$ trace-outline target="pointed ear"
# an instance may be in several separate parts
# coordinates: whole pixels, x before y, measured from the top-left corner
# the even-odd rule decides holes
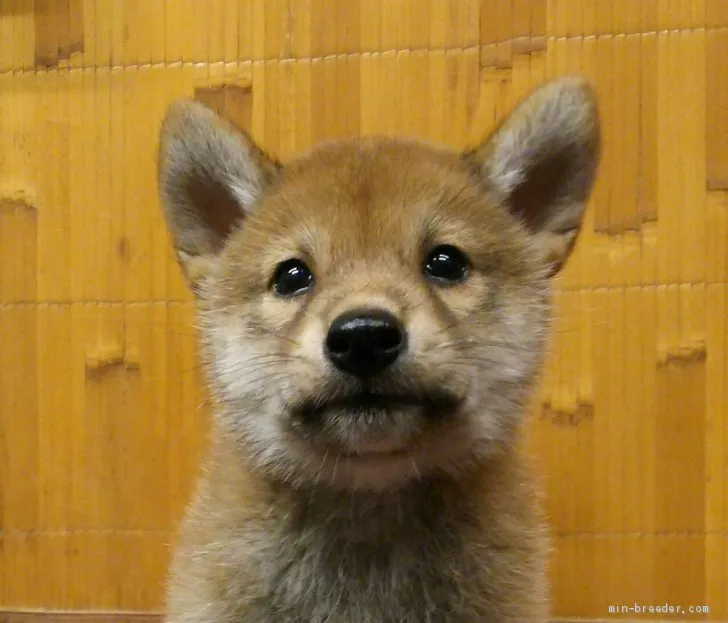
[[[594,94],[589,84],[580,78],[568,77],[550,82],[535,91],[520,104],[484,144],[466,155],[473,160],[493,200],[505,206],[532,234],[553,274],[559,271],[570,254],[580,229],[583,212],[594,182],[600,154],[599,118]]]
[[[194,289],[207,272],[231,233],[254,208],[263,191],[276,175],[281,165],[267,157],[246,134],[205,106],[192,100],[182,100],[171,105],[161,128],[158,170],[158,178],[162,207],[178,258],[188,284]]]

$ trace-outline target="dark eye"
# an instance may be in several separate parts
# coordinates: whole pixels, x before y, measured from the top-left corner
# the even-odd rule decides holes
[[[440,245],[431,250],[426,258],[423,268],[425,274],[437,281],[445,283],[455,283],[464,279],[467,275],[469,267],[469,263],[466,257],[460,250],[453,246],[449,245]]]
[[[310,288],[313,283],[313,275],[309,268],[303,261],[296,259],[290,259],[283,262],[278,265],[274,274],[272,282],[272,287],[277,294],[284,297],[290,297],[302,293]]]

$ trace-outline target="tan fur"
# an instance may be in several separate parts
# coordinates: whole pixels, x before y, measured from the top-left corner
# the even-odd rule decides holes
[[[265,157],[252,141],[199,104],[183,101],[172,106],[161,135],[160,180],[162,201],[180,262],[198,298],[202,352],[216,404],[211,448],[194,498],[185,518],[168,585],[167,620],[176,623],[310,623],[467,622],[506,623],[547,621],[546,538],[536,491],[517,443],[525,404],[539,369],[549,316],[549,277],[560,269],[574,244],[598,162],[598,121],[591,91],[581,80],[569,78],[546,85],[526,100],[488,141],[465,155],[413,141],[373,138],[320,145],[283,167]],[[400,362],[371,381],[370,391],[442,397],[434,413],[417,404],[360,417],[332,405],[315,425],[302,416],[302,405],[319,404],[356,391],[357,381],[334,371],[322,351],[327,329],[339,314],[361,306],[383,309],[397,317],[407,329],[407,350]],[[438,244],[455,245],[470,258],[470,270],[464,282],[443,286],[425,278],[421,268],[428,251]],[[269,286],[277,264],[291,258],[305,260],[316,278],[311,291],[292,298],[278,297]]]

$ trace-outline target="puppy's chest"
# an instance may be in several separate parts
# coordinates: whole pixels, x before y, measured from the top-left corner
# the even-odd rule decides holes
[[[356,529],[341,535],[335,528],[285,534],[271,553],[271,559],[260,568],[265,571],[266,595],[258,602],[261,607],[259,622],[362,623],[429,623],[471,621],[476,611],[478,573],[473,560],[456,537],[403,527],[385,538],[357,540]]]

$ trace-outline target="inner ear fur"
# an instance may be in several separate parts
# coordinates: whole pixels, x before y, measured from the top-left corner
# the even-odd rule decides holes
[[[247,134],[206,106],[193,100],[180,100],[170,105],[162,125],[159,142],[158,179],[161,202],[166,222],[184,275],[193,289],[209,270],[230,234],[255,207],[265,189],[275,179],[281,164],[265,154]]]
[[[565,77],[550,82],[535,90],[520,103],[483,144],[466,154],[484,183],[492,199],[506,208],[532,235],[552,273],[558,272],[569,256],[577,238],[585,208],[595,180],[600,154],[600,128],[598,110],[594,93],[589,83],[579,77]]]

